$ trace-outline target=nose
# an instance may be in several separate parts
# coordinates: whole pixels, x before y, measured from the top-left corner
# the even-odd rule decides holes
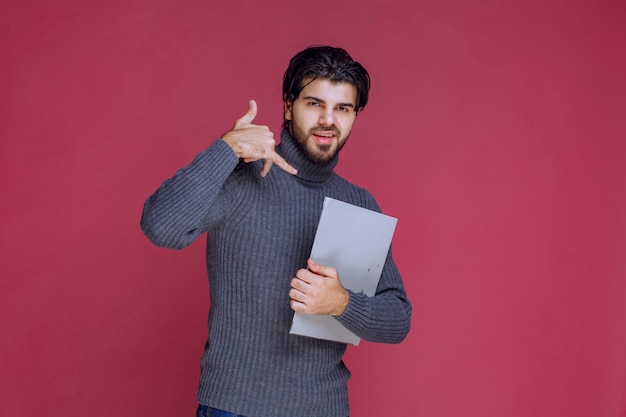
[[[332,126],[334,123],[334,115],[332,107],[328,106],[329,107],[323,108],[321,109],[319,117],[319,124],[322,126]]]

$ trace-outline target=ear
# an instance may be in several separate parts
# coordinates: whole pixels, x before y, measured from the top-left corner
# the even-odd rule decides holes
[[[284,116],[285,120],[289,120],[290,121],[292,120],[293,106],[293,102],[292,102],[285,100],[284,103]]]

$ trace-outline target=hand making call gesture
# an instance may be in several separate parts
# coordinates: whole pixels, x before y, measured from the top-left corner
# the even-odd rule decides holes
[[[254,100],[250,100],[248,110],[243,116],[236,121],[232,130],[224,134],[222,138],[233,150],[238,157],[243,159],[244,163],[264,159],[265,163],[261,172],[261,176],[265,177],[274,163],[287,172],[294,175],[298,171],[275,152],[275,147],[276,143],[272,131],[266,126],[256,125],[252,124],[257,114],[257,105]]]

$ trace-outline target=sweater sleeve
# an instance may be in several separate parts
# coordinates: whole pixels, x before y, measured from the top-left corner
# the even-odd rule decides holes
[[[403,341],[410,329],[412,306],[406,294],[402,280],[394,261],[390,249],[375,295],[370,297],[362,293],[355,293],[349,290],[350,297],[348,305],[342,315],[335,317],[339,322],[362,339],[372,342],[389,343],[397,344]]]
[[[219,198],[222,187],[239,162],[238,158],[229,146],[221,140],[217,140],[209,148],[197,155],[189,165],[177,171],[175,175],[162,183],[155,193],[148,197],[144,205],[141,221],[141,228],[143,232],[152,242],[158,246],[174,249],[181,249],[189,245],[200,235],[204,233],[225,216],[228,210],[228,201],[224,198]]]

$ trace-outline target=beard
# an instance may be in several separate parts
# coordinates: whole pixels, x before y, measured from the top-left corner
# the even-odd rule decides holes
[[[292,121],[289,127],[289,131],[294,138],[309,161],[317,165],[322,166],[328,164],[337,154],[343,147],[349,138],[349,134],[343,139],[341,139],[341,132],[334,126],[327,127],[321,126],[311,129],[307,132]],[[327,132],[332,131],[339,140],[326,145],[317,143],[310,138],[314,133],[322,131]]]

